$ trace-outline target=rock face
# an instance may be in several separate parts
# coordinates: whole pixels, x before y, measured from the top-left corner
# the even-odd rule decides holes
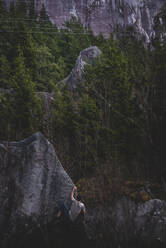
[[[151,248],[166,247],[166,202],[158,199],[150,200],[144,203],[135,203],[135,202],[125,198],[116,201],[112,206],[105,208],[101,208],[95,209],[88,211],[86,218],[86,226],[88,235],[91,239],[95,240],[96,244],[100,244],[99,247],[108,247],[111,243],[111,247],[119,247],[126,248],[133,247],[138,248],[142,247]]]
[[[165,0],[39,0],[41,1],[35,0],[37,10],[41,8],[42,3],[44,3],[52,22],[56,23],[59,28],[68,20],[73,16],[81,19],[82,23],[87,26],[91,27],[95,35],[99,34],[101,31],[107,37],[118,25],[123,26],[131,25],[135,26],[136,30],[141,33],[145,35],[147,42],[154,32],[153,27],[153,22],[154,16],[158,13],[160,9],[166,2]]]
[[[62,27],[64,23],[68,20],[73,16],[81,19],[82,23],[92,29],[95,35],[99,34],[100,32],[107,36],[112,32],[119,26],[123,27],[129,25],[134,26],[137,31],[145,36],[147,43],[152,35],[154,35],[153,23],[154,17],[159,13],[160,9],[166,2],[165,0],[35,0],[35,5],[37,10],[40,11],[42,4],[44,4],[52,22],[55,23],[58,27]],[[11,0],[5,0],[8,7]]]
[[[93,64],[95,58],[99,56],[101,53],[100,49],[99,48],[95,46],[92,46],[80,52],[79,56],[76,61],[76,63],[74,67],[68,77],[64,79],[64,80],[60,82],[60,85],[66,85],[69,90],[73,90],[79,83],[82,80],[84,72],[84,68],[87,63],[89,64]]]
[[[70,205],[70,195],[74,185],[70,178],[64,170],[57,157],[54,148],[44,136],[40,133],[37,133],[27,139],[19,142],[13,142],[0,144],[0,207],[0,234],[4,230],[4,226],[8,229],[4,232],[8,232],[10,228],[12,233],[17,228],[17,223],[24,219],[36,219],[43,218],[44,221],[48,220],[54,219],[57,213],[58,208],[65,202]],[[25,220],[24,224],[28,225]]]

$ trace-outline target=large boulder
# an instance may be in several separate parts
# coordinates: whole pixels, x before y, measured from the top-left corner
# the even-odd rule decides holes
[[[63,203],[70,204],[70,196],[74,185],[71,179],[63,168],[57,157],[55,150],[48,140],[40,133],[36,133],[30,137],[19,142],[4,142],[0,144],[0,237],[0,242],[12,234],[18,232],[18,227],[21,226],[21,228],[34,225],[34,219],[37,226],[39,218],[44,223],[51,221],[55,218],[59,209]],[[3,247],[1,243],[0,247]]]
[[[69,90],[71,90],[75,89],[80,82],[81,81],[82,81],[84,73],[84,69],[85,65],[90,64],[92,65],[94,61],[94,59],[98,57],[101,53],[100,49],[98,47],[94,46],[89,46],[91,47],[87,48],[80,52],[80,53],[76,61],[76,63],[70,74],[69,74],[67,78],[60,82],[60,85],[66,85]]]
[[[116,247],[127,248],[131,247],[140,248],[162,248],[166,247],[166,202],[162,200],[157,199],[153,199],[148,201],[144,203],[137,203],[123,196],[121,199],[115,201],[111,206],[88,209],[86,217],[86,226],[87,232],[90,238],[95,241],[97,247]]]

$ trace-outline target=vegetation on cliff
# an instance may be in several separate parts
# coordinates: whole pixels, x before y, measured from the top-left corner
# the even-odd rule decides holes
[[[165,151],[166,133],[165,129],[166,119],[165,109],[166,105],[166,88],[165,84],[166,72],[166,39],[153,41],[153,49],[145,48],[142,41],[135,38],[131,30],[125,35],[120,35],[116,42],[111,35],[107,40],[101,36],[94,37],[91,31],[83,26],[79,20],[73,19],[65,24],[63,29],[59,30],[56,26],[51,23],[44,7],[41,10],[39,15],[35,12],[33,0],[28,4],[22,0],[11,4],[8,10],[4,2],[0,0],[0,140],[16,140],[26,137],[36,131],[42,131],[54,145],[62,163],[70,174],[80,186],[86,180],[86,190],[88,191],[88,185],[94,185],[94,192],[98,190],[99,200],[101,200],[100,190],[108,189],[107,193],[112,192],[112,186],[116,191],[121,191],[121,180],[131,179],[155,180],[165,182]],[[87,66],[83,83],[72,93],[64,88],[59,90],[57,83],[68,75],[73,67],[79,52],[91,45],[96,45],[101,49],[102,55],[96,61],[93,67]],[[37,92],[46,92],[53,93],[54,99],[50,113],[47,117],[46,123],[43,122],[43,100],[37,96]],[[100,182],[93,179],[100,177]],[[115,185],[119,185],[116,189]]]

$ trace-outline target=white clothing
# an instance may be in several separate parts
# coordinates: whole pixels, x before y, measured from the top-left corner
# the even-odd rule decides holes
[[[72,202],[69,212],[69,216],[71,220],[71,221],[75,221],[79,214],[80,214],[81,210],[85,212],[85,206],[82,202],[78,201],[75,199],[73,199]]]

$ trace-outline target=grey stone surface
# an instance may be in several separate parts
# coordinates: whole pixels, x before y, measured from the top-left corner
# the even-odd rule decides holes
[[[36,0],[36,8],[39,9],[41,8],[41,4],[44,3],[51,19],[55,23],[60,27],[64,24],[65,21],[70,19],[72,16],[79,17],[84,24],[91,27],[93,31],[96,35],[102,32],[106,37],[114,30],[117,25],[125,26],[128,25],[132,25],[136,26],[138,31],[145,35],[147,42],[153,33],[153,17],[157,14],[159,10],[166,2],[165,0],[39,0],[41,1]]]
[[[57,157],[56,153],[52,144],[39,132],[19,142],[0,142],[0,248],[27,248],[32,247],[36,248],[63,247],[73,244],[73,237],[75,236],[76,228],[72,222],[67,217],[63,211],[62,206],[70,209],[71,203],[71,195],[74,185],[71,179],[63,168]],[[61,216],[57,215],[61,209]],[[86,238],[86,234],[84,234],[82,239]],[[79,229],[77,232],[77,236],[79,236]]]
[[[89,209],[86,218],[86,227],[89,238],[96,240],[100,243],[102,239],[106,242],[112,242],[113,247],[144,247],[148,248],[153,247],[166,247],[166,202],[161,200],[157,199],[150,200],[144,203],[136,203],[124,197],[114,202],[112,206],[104,208],[99,207],[98,209]],[[99,237],[102,232],[103,236]]]
[[[73,90],[79,83],[82,79],[84,74],[84,68],[87,63],[90,64],[91,64],[95,61],[93,60],[98,57],[101,53],[100,49],[98,47],[94,46],[90,46],[90,47],[81,51],[76,61],[76,63],[74,67],[68,77],[63,80],[58,84],[61,85],[66,85],[68,89]]]
[[[48,219],[53,219],[57,210],[63,202],[70,198],[70,195],[74,185],[67,173],[66,173],[58,159],[53,147],[47,139],[40,133],[37,133],[32,136],[20,142],[5,142],[0,145],[0,216],[4,219],[2,223],[0,217],[0,227],[2,227],[4,223],[3,222],[6,221],[7,225],[14,219],[23,217],[32,218],[33,216],[40,217],[44,216],[46,214]],[[5,218],[7,212],[8,218]]]
[[[149,41],[151,36],[154,35],[153,22],[154,18],[160,10],[160,9],[166,2],[166,0],[35,0],[35,5],[37,10],[40,11],[42,4],[44,4],[52,22],[56,24],[58,27],[62,27],[64,23],[70,19],[73,16],[77,18],[80,18],[83,24],[89,27],[91,27],[95,35],[99,34],[100,32],[107,36],[114,31],[118,24],[123,27],[129,25],[133,25],[137,31],[145,36],[147,42]],[[8,6],[11,0],[5,0]]]
[[[12,89],[8,89],[0,88],[0,94],[4,95],[7,94],[12,94],[13,93],[13,89],[11,88]]]

